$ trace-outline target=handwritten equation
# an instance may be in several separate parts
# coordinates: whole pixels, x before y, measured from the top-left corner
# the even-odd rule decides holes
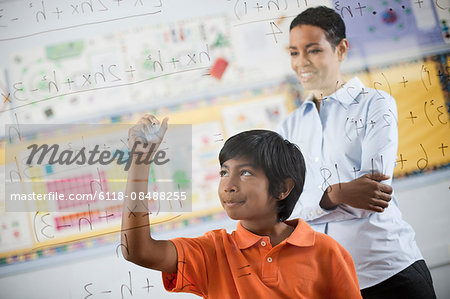
[[[43,0],[41,1],[16,1],[13,3],[0,3],[0,42],[5,41],[25,38],[45,33],[79,27],[110,22],[128,18],[147,16],[161,13],[163,4],[161,0],[141,1],[143,0],[117,0],[111,1],[99,0],[77,1],[63,1],[65,2],[54,1],[50,4]],[[31,28],[37,31],[20,34],[15,34],[19,29],[27,28],[27,31]],[[73,25],[61,27],[61,22]],[[46,29],[38,32],[40,28]],[[124,12],[129,14],[124,16]]]
[[[26,106],[60,97],[79,93],[132,85],[138,84],[166,76],[170,76],[182,73],[196,71],[201,71],[200,76],[204,75],[208,76],[210,67],[204,66],[210,64],[211,60],[208,43],[203,51],[188,53],[179,57],[165,57],[163,53],[159,50],[147,55],[147,59],[138,66],[129,65],[127,67],[116,64],[100,65],[96,67],[97,70],[90,73],[77,74],[77,78],[72,78],[55,70],[48,71],[41,75],[41,80],[35,82],[35,85],[25,85],[25,82],[19,81],[12,84],[13,89],[11,93],[6,94],[2,92],[3,102],[11,104],[8,108],[1,110],[0,113],[7,111],[14,110]],[[140,72],[145,79],[135,77],[134,72]],[[137,68],[142,65],[142,69]]]
[[[102,286],[97,283],[90,282],[83,285],[84,295],[83,293],[85,299],[90,298],[96,298],[97,295],[104,298],[105,294],[109,294],[115,298],[119,297],[116,293],[120,295],[120,299],[132,297],[135,295],[143,296],[141,295],[151,295],[151,290],[156,286],[150,283],[150,279],[148,277],[144,277],[144,279],[139,279],[133,278],[132,272],[128,270],[128,281],[122,284],[116,289],[111,289],[110,286]],[[141,290],[144,289],[144,291]]]
[[[433,6],[440,11],[447,12],[449,7],[444,4],[445,1],[434,0],[432,4],[421,0],[401,1],[385,1],[378,3],[362,0],[358,1],[333,1],[331,6],[343,19],[350,30],[348,30],[348,36],[353,38],[353,32],[364,35],[357,37],[363,39],[368,33],[352,27],[363,25],[361,29],[367,24],[369,30],[373,35],[375,31],[379,34],[379,38],[383,37],[384,39],[399,38],[397,35],[410,35],[414,32],[409,30],[413,23],[421,23],[420,18],[434,18],[433,12]],[[284,34],[287,34],[289,29],[286,19],[292,19],[297,16],[300,11],[310,7],[318,6],[312,1],[290,1],[286,0],[266,1],[251,1],[236,0],[232,1],[226,1],[237,23],[233,26],[235,27],[252,24],[261,22],[266,24],[264,35],[272,39],[275,43],[279,43]],[[434,42],[439,41],[440,30],[435,23],[435,32],[432,34],[436,35]],[[364,18],[364,24],[357,25],[355,22],[361,22]],[[387,30],[389,33],[383,35]]]

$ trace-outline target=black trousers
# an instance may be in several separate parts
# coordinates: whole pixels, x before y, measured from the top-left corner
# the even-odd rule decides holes
[[[365,299],[400,299],[404,298],[411,299],[435,299],[436,295],[433,287],[432,278],[428,268],[424,260],[419,260],[400,272],[386,280],[376,285],[361,290],[362,297]]]

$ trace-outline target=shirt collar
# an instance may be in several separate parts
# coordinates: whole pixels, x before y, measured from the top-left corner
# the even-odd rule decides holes
[[[354,100],[360,93],[364,91],[364,85],[357,76],[350,80],[344,85],[332,94],[330,96],[324,97],[325,102],[329,98],[340,102],[347,105],[351,104]],[[313,103],[313,99],[314,97],[312,93],[304,100],[305,105],[308,102]]]
[[[315,232],[307,223],[300,219],[296,219],[285,221],[285,223],[296,228],[294,230],[292,233],[285,241],[290,244],[300,247],[308,247],[314,245],[315,237]],[[243,227],[240,221],[237,223],[236,235],[235,239],[240,249],[246,249],[252,246],[259,241],[264,238],[269,238],[266,236],[261,236],[254,234]]]

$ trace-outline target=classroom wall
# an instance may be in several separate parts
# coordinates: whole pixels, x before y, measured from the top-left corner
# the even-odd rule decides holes
[[[4,126],[9,123],[23,131],[36,129],[36,124],[131,124],[144,112],[150,111],[159,115],[170,115],[172,123],[192,123],[193,172],[192,176],[193,216],[171,221],[161,217],[161,225],[155,226],[155,237],[197,236],[211,229],[223,227],[231,231],[236,223],[224,218],[216,201],[216,157],[224,138],[244,129],[258,127],[272,128],[297,105],[304,95],[292,75],[287,52],[289,23],[296,14],[307,7],[324,4],[334,8],[344,17],[352,47],[343,68],[349,76],[357,74],[370,86],[390,92],[397,100],[399,111],[400,147],[401,161],[397,167],[394,187],[404,217],[415,229],[417,242],[431,270],[438,298],[450,298],[450,236],[447,231],[450,221],[448,216],[450,184],[449,157],[446,146],[450,143],[448,129],[449,86],[448,77],[450,35],[441,21],[450,22],[450,15],[445,1],[338,1],[301,1],[177,0],[71,1],[0,1],[0,180],[7,181],[11,163],[4,151],[11,136]],[[89,232],[55,231],[57,241],[45,238],[33,218],[35,214],[5,211],[5,193],[0,193],[0,297],[11,298],[193,298],[185,294],[171,295],[163,290],[160,274],[126,262],[117,251],[120,222],[118,218]],[[207,75],[221,57],[229,63],[222,76]],[[46,219],[53,221],[63,219],[59,211],[52,211]],[[68,78],[74,81],[70,86],[64,83]],[[56,138],[53,133],[41,138]],[[104,83],[99,73],[106,75]],[[120,191],[120,186],[109,187]]]

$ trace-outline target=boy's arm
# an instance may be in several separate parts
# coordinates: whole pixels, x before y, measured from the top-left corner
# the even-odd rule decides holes
[[[140,153],[146,154],[146,150],[150,149],[152,142],[158,146],[161,142],[167,128],[167,119],[164,119],[160,127],[159,122],[154,116],[146,114],[139,121],[129,132],[129,146],[133,149],[130,154],[132,161],[128,173],[128,177],[123,206],[121,240],[123,257],[127,260],[145,267],[169,273],[175,273],[177,270],[177,252],[173,243],[166,240],[155,240],[151,237],[150,230],[148,207],[147,200],[132,200],[135,193],[139,199],[139,193],[147,194],[148,184],[149,165],[145,163],[137,164],[136,161]],[[146,147],[142,146],[143,143],[149,143]],[[153,150],[153,155],[157,148],[156,146]]]

